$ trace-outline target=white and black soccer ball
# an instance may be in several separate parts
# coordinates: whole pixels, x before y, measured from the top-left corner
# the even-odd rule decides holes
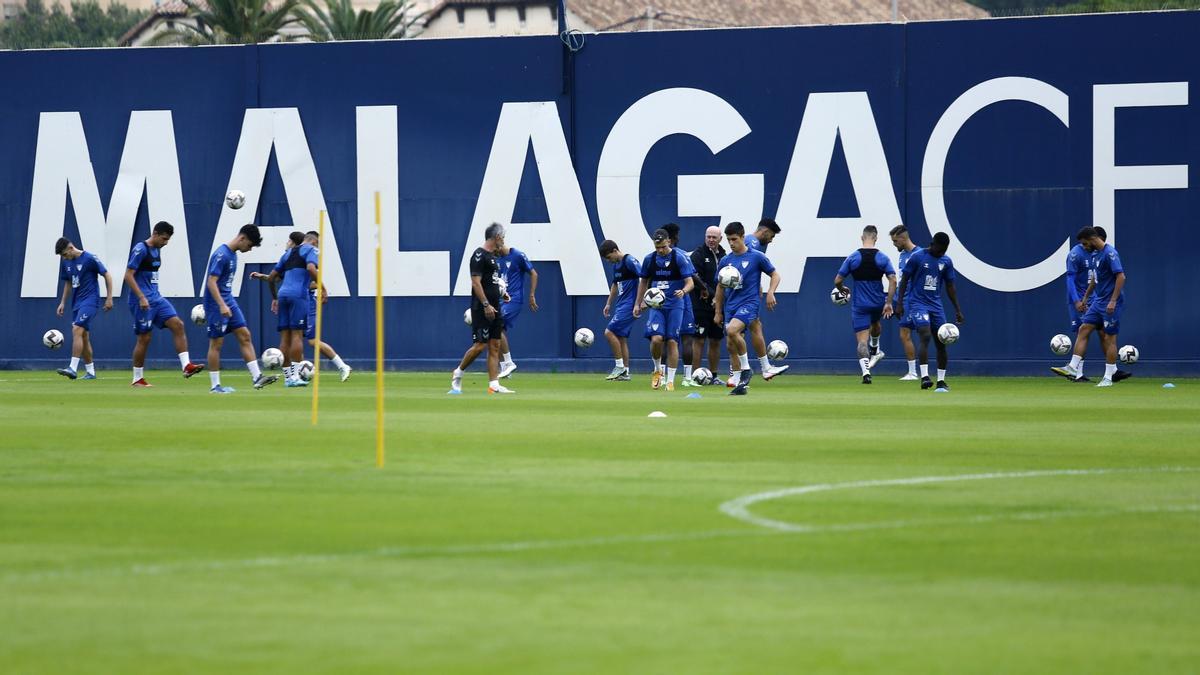
[[[693,371],[692,376],[693,382],[699,385],[707,385],[711,383],[714,375],[707,368],[698,368]]]
[[[781,360],[786,359],[789,351],[788,345],[783,340],[772,340],[768,345],[767,352],[769,359],[774,360]]]
[[[226,204],[232,209],[236,210],[240,209],[244,206],[246,197],[242,191],[235,189],[229,191],[226,196]]]
[[[263,366],[270,370],[274,370],[281,367],[284,360],[283,353],[277,348],[272,347],[264,350],[261,359]]]
[[[206,312],[203,304],[196,304],[191,310],[190,317],[192,322],[197,325],[202,326],[206,324]]]
[[[1061,356],[1068,354],[1072,350],[1073,342],[1070,337],[1064,334],[1059,334],[1054,336],[1050,342],[1051,351],[1055,354]]]
[[[848,304],[850,300],[850,295],[849,291],[843,293],[836,287],[831,290],[830,294],[831,302],[835,305],[840,306]]]
[[[1118,352],[1118,360],[1124,364],[1131,365],[1137,362],[1139,358],[1139,351],[1134,345],[1125,345],[1120,348]]]
[[[43,336],[43,345],[49,349],[58,349],[64,344],[64,337],[62,333],[54,328],[45,332]]]
[[[473,321],[472,316],[472,312],[471,308],[466,308],[468,309],[464,312],[463,321],[467,326],[471,326]]]
[[[574,335],[574,342],[576,346],[583,349],[587,349],[594,343],[595,339],[593,331],[587,328],[579,328]]]
[[[666,300],[666,296],[663,290],[658,288],[650,288],[645,293],[643,299],[645,304],[652,308],[660,308]]]
[[[718,275],[718,283],[722,286],[730,289],[738,287],[741,282],[741,274],[737,268],[731,265],[727,265],[719,270]]]
[[[299,362],[297,372],[299,378],[305,381],[311,381],[314,373],[314,367],[313,363],[307,360]]]
[[[945,345],[949,345],[958,341],[960,337],[960,330],[955,324],[949,323],[945,323],[938,329],[937,334],[938,340]]]

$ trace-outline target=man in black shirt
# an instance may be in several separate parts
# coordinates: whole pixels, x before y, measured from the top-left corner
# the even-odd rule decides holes
[[[502,287],[502,274],[495,256],[504,246],[505,228],[498,223],[494,223],[485,230],[485,242],[472,253],[469,265],[472,287],[472,299],[471,312],[474,343],[453,373],[450,394],[460,394],[463,372],[486,347],[489,382],[488,392],[494,394],[511,394],[515,392],[501,385],[498,378],[501,341],[504,325],[500,313],[500,302],[508,298]]]
[[[714,323],[715,313],[713,302],[715,293],[708,289],[716,289],[720,260],[725,256],[726,252],[720,244],[722,234],[720,227],[712,226],[706,230],[704,243],[697,247],[690,255],[693,265],[704,284],[693,290],[693,300],[696,328],[696,335],[692,342],[692,363],[698,368],[702,363],[702,347],[706,342],[709,361],[709,367],[717,383],[721,383],[717,377],[721,345],[724,329]]]

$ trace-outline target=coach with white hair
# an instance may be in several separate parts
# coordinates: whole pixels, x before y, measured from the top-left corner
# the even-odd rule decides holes
[[[710,371],[717,377],[721,343],[724,332],[723,328],[714,323],[715,313],[714,300],[719,262],[727,253],[721,245],[721,229],[715,225],[706,229],[704,242],[690,253],[690,257],[698,276],[703,280],[703,286],[698,285],[692,290],[696,329],[696,334],[691,343],[692,347],[691,363],[698,368],[702,362],[702,344],[707,343]]]

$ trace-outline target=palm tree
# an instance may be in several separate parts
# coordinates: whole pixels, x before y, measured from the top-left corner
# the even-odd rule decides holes
[[[394,39],[405,37],[419,16],[410,14],[412,7],[410,0],[382,0],[374,10],[363,9],[356,12],[350,0],[322,0],[323,8],[314,0],[301,0],[303,6],[296,10],[295,15],[308,31],[312,40],[317,41]]]
[[[266,0],[182,0],[188,7],[188,15],[196,25],[180,22],[177,27],[160,33],[152,40],[152,44],[178,44],[201,45],[226,44],[250,44],[266,42],[282,37],[281,30],[299,20],[295,15],[299,0],[279,0],[275,5]]]

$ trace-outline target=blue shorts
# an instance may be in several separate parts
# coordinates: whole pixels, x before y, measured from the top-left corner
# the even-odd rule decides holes
[[[692,301],[690,295],[685,295],[683,299],[684,304],[682,320],[681,326],[679,331],[681,335],[693,335],[697,334],[697,329]]]
[[[130,304],[134,322],[134,335],[146,334],[157,328],[164,328],[166,323],[171,319],[178,316],[172,304],[164,298],[158,298],[149,302],[149,308],[142,311],[136,301],[136,295],[131,295],[134,301]]]
[[[316,299],[310,291],[309,298],[307,320],[304,336],[306,340],[311,340],[316,338]]]
[[[855,333],[869,329],[871,325],[880,321],[882,316],[883,307],[878,307],[852,308],[851,316],[852,318],[852,328]]]
[[[73,306],[73,325],[81,327],[86,331],[90,331],[90,321],[99,313],[101,305],[99,297],[84,300]]]
[[[726,308],[730,315],[724,317],[726,327],[733,320],[738,320],[747,326],[759,318],[760,305],[757,297],[749,301],[744,303],[734,308]]]
[[[278,320],[277,329],[281,332],[285,330],[307,330],[308,320],[308,311],[310,303],[307,296],[299,297],[278,297]]]
[[[504,323],[504,330],[509,332],[514,326],[516,321],[522,310],[522,303],[519,301],[515,302],[502,303],[500,315]]]
[[[1115,310],[1112,314],[1107,314],[1107,301],[1096,300],[1092,302],[1080,320],[1081,324],[1090,324],[1103,329],[1106,334],[1118,335],[1120,326],[1120,319],[1123,312],[1123,300],[1118,300]]]
[[[655,336],[662,336],[665,340],[678,342],[680,337],[680,330],[682,325],[684,310],[681,302],[672,308],[648,309],[647,320],[644,336],[648,338]]]
[[[245,318],[237,303],[233,298],[224,298],[225,303],[231,309],[231,316],[227,318],[221,315],[217,304],[206,299],[204,304],[207,328],[207,334],[210,339],[221,338],[236,330],[247,326]]]
[[[607,330],[613,333],[616,337],[625,338],[629,337],[634,320],[632,313],[632,306],[618,308],[613,314],[607,326]]]
[[[1068,301],[1068,315],[1070,319],[1071,333],[1073,334],[1077,333],[1082,323],[1080,311],[1079,313],[1074,302]]]
[[[944,312],[941,308],[934,308],[932,309],[920,306],[916,306],[909,309],[908,318],[913,324],[913,328],[917,328],[928,326],[935,333],[942,325],[946,323]]]

